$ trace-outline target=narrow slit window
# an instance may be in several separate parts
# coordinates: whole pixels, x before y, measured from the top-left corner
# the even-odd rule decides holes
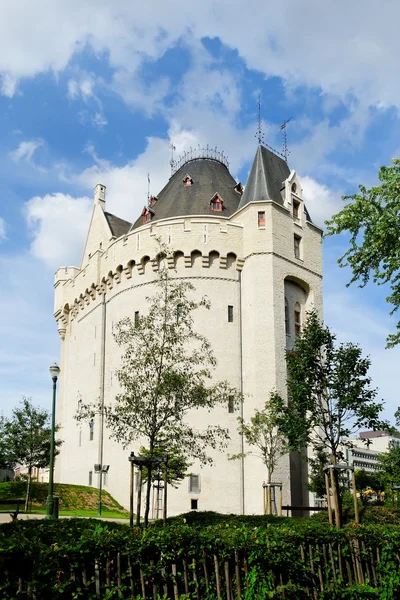
[[[177,321],[178,325],[182,320],[183,314],[183,306],[180,304],[178,304],[177,307]]]
[[[94,437],[94,420],[92,419],[89,423],[89,440],[92,441],[93,441]]]
[[[191,510],[198,510],[198,499],[191,499]]]
[[[91,471],[89,471],[88,484],[90,486],[92,486],[93,474],[93,472]]]
[[[290,331],[289,314],[289,308],[287,299],[285,297],[285,329],[286,335],[290,335]]]
[[[301,308],[299,304],[300,303],[296,303],[294,310],[294,320],[295,336],[299,336],[301,332]]]
[[[233,307],[232,305],[228,305],[228,322],[233,322]]]
[[[234,413],[234,400],[233,396],[230,396],[228,399],[228,413]]]
[[[301,257],[301,237],[295,235],[294,238],[294,254],[295,258],[300,259]]]
[[[299,219],[300,215],[300,204],[297,200],[293,200],[293,216],[295,219]]]
[[[134,316],[134,323],[136,329],[139,325],[139,311],[135,311]]]
[[[265,212],[263,211],[259,212],[258,213],[258,228],[265,227]]]

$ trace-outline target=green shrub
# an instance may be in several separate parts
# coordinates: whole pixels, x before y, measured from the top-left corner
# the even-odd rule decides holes
[[[32,593],[41,600],[57,598],[130,598],[134,587],[135,597],[140,598],[143,586],[148,599],[158,592],[161,598],[166,588],[168,600],[174,597],[173,580],[178,587],[182,598],[188,585],[187,600],[196,599],[193,568],[196,572],[200,597],[205,600],[216,600],[216,564],[219,570],[221,595],[226,598],[225,579],[226,573],[235,593],[239,571],[243,600],[259,600],[263,598],[291,598],[295,600],[312,597],[322,600],[369,598],[400,598],[400,528],[392,525],[352,526],[339,530],[312,519],[265,518],[192,512],[170,520],[165,528],[156,524],[146,530],[130,529],[124,525],[92,519],[68,519],[56,521],[23,521],[0,525],[0,598],[25,597],[29,586]],[[357,551],[360,555],[365,581],[356,584]],[[379,582],[378,589],[370,579],[373,552],[376,577]],[[332,564],[336,565],[336,587],[333,578]],[[340,559],[344,575],[337,571]],[[320,576],[325,584],[322,591]],[[352,575],[349,581],[348,568]]]

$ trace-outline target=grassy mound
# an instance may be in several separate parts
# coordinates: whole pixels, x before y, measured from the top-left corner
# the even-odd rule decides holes
[[[60,497],[59,504],[60,510],[76,511],[77,510],[96,510],[98,501],[98,490],[92,487],[79,485],[63,484],[56,483],[54,486],[54,495]],[[22,481],[16,482],[8,482],[0,483],[0,499],[4,500],[11,499],[24,499],[26,492],[26,482]],[[48,483],[32,482],[31,489],[31,498],[33,507],[45,507],[48,490]],[[125,513],[125,509],[106,491],[102,490],[102,502],[104,510],[109,511]]]

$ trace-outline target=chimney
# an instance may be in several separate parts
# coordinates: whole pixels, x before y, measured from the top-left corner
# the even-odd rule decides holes
[[[94,202],[95,206],[96,204],[100,205],[103,211],[105,210],[105,204],[106,186],[101,183],[99,183],[95,186],[94,191]]]

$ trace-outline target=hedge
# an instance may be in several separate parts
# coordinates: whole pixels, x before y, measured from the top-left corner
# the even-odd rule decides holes
[[[400,529],[392,526],[356,526],[338,530],[319,522],[276,519],[258,526],[216,518],[213,525],[188,524],[184,519],[172,521],[165,528],[154,526],[146,530],[131,530],[124,525],[93,520],[73,519],[52,521],[23,521],[0,525],[0,593],[2,598],[35,598],[39,600],[58,598],[110,599],[115,598],[137,599],[236,600],[259,600],[263,598],[316,599],[400,598]]]

